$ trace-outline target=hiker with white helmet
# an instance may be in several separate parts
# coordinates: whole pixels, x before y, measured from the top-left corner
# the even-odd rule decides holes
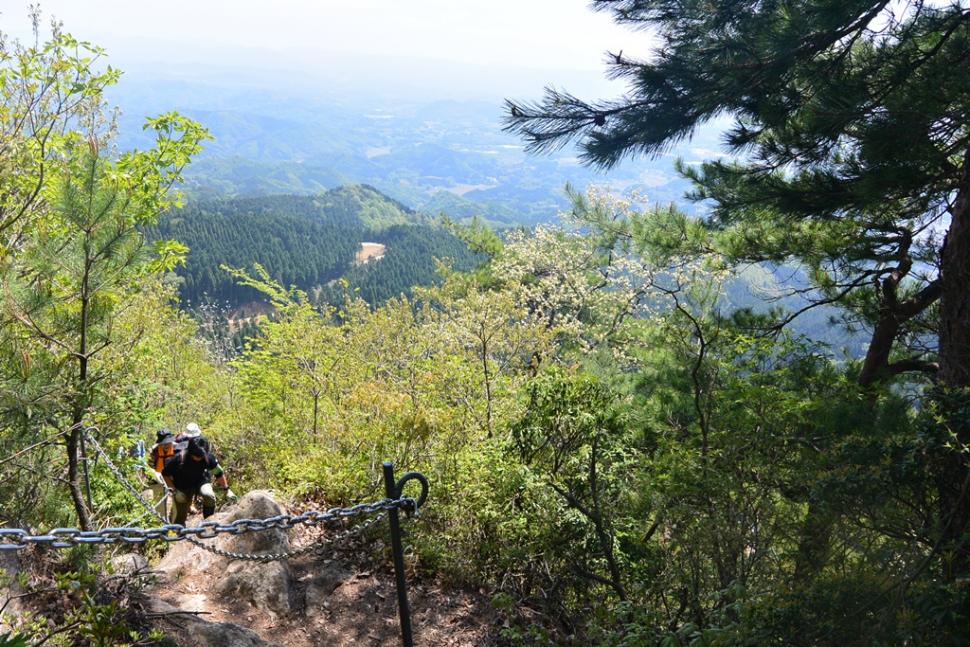
[[[195,422],[189,422],[186,426],[184,431],[179,434],[175,439],[178,450],[184,449],[186,445],[186,441],[191,438],[196,438],[207,453],[211,453],[211,445],[208,439],[202,436],[200,426]]]
[[[215,456],[203,446],[203,439],[197,436],[187,438],[184,449],[166,461],[162,474],[168,486],[174,490],[174,508],[173,523],[184,525],[194,496],[201,496],[203,501],[203,517],[207,518],[215,512],[216,499],[210,478],[214,476],[216,485],[225,491],[227,500],[234,503],[236,497],[229,487],[225,473]]]

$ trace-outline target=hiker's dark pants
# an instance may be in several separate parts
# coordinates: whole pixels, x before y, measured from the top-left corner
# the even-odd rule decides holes
[[[184,525],[194,496],[199,495],[203,498],[203,516],[207,517],[214,513],[216,502],[215,494],[211,483],[206,483],[191,492],[186,492],[178,489],[174,490],[174,519],[171,521],[176,524]]]

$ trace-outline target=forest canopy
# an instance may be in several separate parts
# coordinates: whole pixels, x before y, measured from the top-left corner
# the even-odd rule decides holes
[[[367,185],[340,187],[315,196],[282,195],[190,201],[185,207],[162,215],[158,223],[143,230],[149,240],[176,239],[187,246],[186,262],[176,270],[180,280],[179,293],[186,308],[209,304],[228,304],[232,309],[251,301],[265,301],[265,296],[253,288],[239,284],[223,267],[249,268],[258,263],[276,280],[284,285],[296,287],[314,295],[316,299],[337,303],[345,289],[360,290],[365,300],[375,305],[397,295],[408,294],[413,286],[436,282],[435,259],[452,264],[455,268],[469,269],[476,264],[476,256],[440,222],[416,213]],[[388,249],[381,262],[359,267],[356,258],[363,242],[382,243]],[[338,278],[347,282],[347,289],[337,285]]]

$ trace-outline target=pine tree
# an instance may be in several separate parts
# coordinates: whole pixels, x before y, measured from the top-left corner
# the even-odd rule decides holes
[[[103,137],[76,137],[64,147],[65,158],[49,173],[44,185],[49,200],[47,212],[37,219],[21,247],[12,270],[0,278],[6,296],[2,314],[10,323],[11,332],[28,354],[35,357],[47,383],[34,398],[33,405],[42,410],[47,421],[64,431],[67,465],[67,483],[81,528],[91,529],[91,518],[80,488],[81,445],[84,426],[91,424],[98,405],[98,390],[107,379],[98,357],[112,344],[133,344],[134,339],[119,340],[114,328],[118,314],[128,306],[142,281],[153,273],[170,271],[184,254],[185,247],[173,241],[159,241],[151,252],[138,228],[155,221],[160,211],[173,203],[172,185],[181,180],[181,171],[191,156],[199,151],[206,132],[197,123],[172,113],[148,121],[158,137],[154,149],[126,153],[112,161],[102,152]]]
[[[655,30],[661,41],[649,62],[611,54],[610,75],[629,82],[629,92],[620,100],[589,102],[551,88],[541,103],[508,102],[507,129],[522,135],[532,151],[548,151],[577,139],[586,163],[608,168],[630,155],[659,155],[710,121],[727,116],[733,120],[724,140],[738,161],[711,161],[696,169],[680,164],[678,169],[696,184],[691,198],[710,201],[712,211],[699,236],[696,222],[669,220],[667,231],[645,228],[637,232],[641,243],[662,243],[685,252],[712,248],[737,262],[797,262],[810,271],[817,302],[844,305],[848,318],[872,328],[870,344],[858,378],[861,385],[875,385],[912,371],[925,374],[935,385],[944,424],[957,449],[942,446],[937,454],[940,546],[954,552],[955,573],[970,573],[970,543],[962,537],[970,528],[968,447],[970,443],[970,172],[970,5],[962,0],[945,3],[844,0],[769,1],[751,0],[594,0],[594,8],[611,12],[618,23]],[[926,347],[927,330],[938,342]]]

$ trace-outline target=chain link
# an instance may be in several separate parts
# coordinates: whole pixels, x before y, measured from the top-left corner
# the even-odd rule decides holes
[[[211,547],[213,553],[232,559],[261,562],[275,561],[300,556],[312,552],[322,554],[329,545],[341,542],[353,536],[361,533],[368,528],[383,520],[386,516],[386,511],[381,513],[342,532],[331,535],[324,535],[311,543],[298,549],[276,553],[254,554],[233,552]]]
[[[279,515],[264,519],[241,519],[227,523],[204,521],[196,527],[187,527],[177,524],[166,524],[152,528],[114,527],[93,531],[83,531],[77,528],[55,528],[42,535],[32,535],[26,530],[14,528],[0,528],[0,550],[19,550],[30,544],[46,544],[53,548],[65,548],[85,544],[124,543],[143,543],[149,540],[162,540],[168,542],[187,540],[193,543],[199,540],[216,538],[224,534],[236,535],[274,529],[286,530],[302,524],[311,526],[334,523],[359,515],[382,513],[354,527],[331,536],[326,536],[315,542],[297,550],[280,553],[249,555],[216,549],[221,554],[239,559],[253,559],[257,561],[269,561],[304,554],[323,545],[335,542],[356,534],[380,521],[389,509],[413,510],[415,501],[407,496],[399,499],[386,499],[345,508],[334,508],[324,511],[310,511],[297,515]]]
[[[147,529],[127,527],[102,529],[97,531],[83,531],[76,528],[56,528],[43,535],[32,535],[22,529],[0,528],[0,550],[20,550],[31,544],[45,544],[57,549],[86,544],[124,543],[143,543],[149,540],[172,542],[185,540],[215,554],[232,559],[265,562],[287,559],[314,551],[319,554],[328,546],[360,533],[384,519],[388,510],[397,509],[418,513],[417,501],[409,496],[359,504],[346,508],[337,507],[322,511],[307,511],[297,515],[282,514],[263,519],[241,519],[225,524],[214,521],[204,521],[196,527],[186,527],[168,522],[127,479],[91,434],[86,434],[96,451],[116,478],[148,511],[162,522],[161,526]],[[224,534],[238,535],[248,532],[276,529],[287,530],[302,524],[310,526],[337,523],[353,517],[380,513],[342,532],[324,536],[299,549],[277,553],[250,554],[227,551],[205,543],[200,540],[214,538]],[[171,490],[165,486],[166,497],[171,494]]]

